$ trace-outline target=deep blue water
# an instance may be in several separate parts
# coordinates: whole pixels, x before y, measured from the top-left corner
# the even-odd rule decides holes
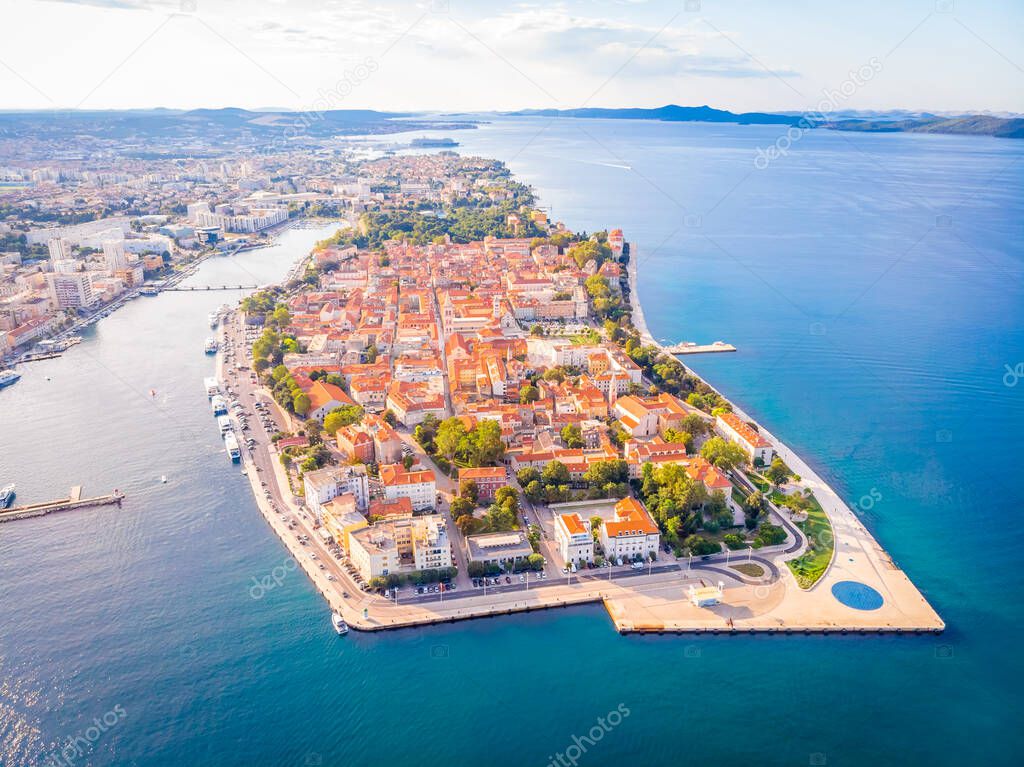
[[[100,323],[86,341],[61,359],[23,367],[23,381],[0,393],[0,481],[17,481],[21,502],[53,497],[78,482],[97,493],[121,486],[130,494],[123,510],[82,511],[0,526],[0,760],[5,765],[40,763],[43,754],[82,735],[76,765],[546,764],[620,705],[630,712],[577,763],[866,764],[1018,764],[1024,747],[1018,724],[1022,599],[1019,459],[1024,423],[1024,385],[1004,385],[1005,367],[1024,361],[1022,264],[1024,249],[1021,143],[982,138],[810,133],[764,171],[753,158],[778,137],[773,128],[538,119],[500,121],[458,136],[465,150],[505,159],[553,212],[577,230],[620,226],[638,246],[640,293],[651,330],[659,339],[734,342],[739,353],[687,361],[797,450],[851,503],[950,626],[941,637],[619,637],[600,607],[341,639],[329,631],[325,606],[302,574],[292,573],[258,601],[248,586],[285,560],[285,552],[258,515],[243,477],[224,457],[201,384],[213,363],[201,353],[207,311],[233,295],[172,293],[136,302]],[[282,247],[206,262],[197,282],[241,275],[274,280],[319,234],[289,233]],[[110,711],[116,724],[87,730]]]

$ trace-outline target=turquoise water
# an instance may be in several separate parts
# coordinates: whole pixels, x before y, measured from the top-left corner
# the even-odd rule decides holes
[[[339,639],[330,630],[323,602],[301,574],[291,572],[259,601],[249,597],[251,583],[285,561],[285,552],[256,512],[244,479],[224,456],[201,383],[213,365],[201,352],[208,311],[233,295],[172,293],[134,303],[104,321],[64,358],[23,367],[24,380],[0,393],[0,479],[17,481],[22,503],[57,496],[77,482],[98,493],[119,486],[130,494],[124,507],[52,516],[0,527],[0,760],[4,765],[43,764],[45,754],[79,737],[74,765],[547,764],[620,706],[630,713],[576,760],[579,765],[703,763],[805,765],[1019,763],[1024,744],[1017,725],[1022,597],[1019,469],[1024,386],[1004,385],[1005,366],[1024,361],[1021,272],[1024,249],[1021,146],[1015,142],[944,137],[807,134],[786,157],[761,172],[752,165],[757,148],[776,140],[771,128],[590,121],[508,120],[458,135],[465,149],[505,159],[561,218],[580,230],[619,226],[639,245],[640,291],[652,334],[673,340],[730,341],[739,353],[690,360],[696,369],[797,449],[849,502],[949,623],[941,637],[619,637],[598,607]],[[322,233],[295,231],[277,248],[206,262],[196,282],[253,275],[259,284],[278,277]],[[92,724],[112,711],[113,726]]]

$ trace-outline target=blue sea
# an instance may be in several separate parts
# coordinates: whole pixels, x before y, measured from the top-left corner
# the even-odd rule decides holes
[[[943,636],[620,637],[600,606],[340,639],[330,630],[326,606],[302,573],[291,571],[256,599],[250,586],[286,561],[286,553],[255,509],[247,483],[224,454],[202,385],[214,364],[202,352],[207,312],[239,293],[168,293],[134,302],[101,322],[63,358],[24,366],[20,383],[0,392],[0,483],[15,481],[21,503],[57,497],[77,483],[90,492],[127,491],[124,507],[89,510],[0,525],[0,761],[4,765],[546,765],[550,764],[1015,765],[1022,761],[1020,635],[1024,597],[1019,456],[1024,443],[1024,143],[981,137],[807,133],[764,169],[754,162],[781,134],[773,127],[509,117],[454,134],[463,151],[499,158],[534,189],[550,214],[578,231],[622,227],[639,263],[639,293],[652,334],[671,341],[729,341],[740,351],[683,360],[797,450],[848,502],[948,623]],[[193,284],[262,283],[276,279],[328,229],[287,232],[278,247],[205,261]]]

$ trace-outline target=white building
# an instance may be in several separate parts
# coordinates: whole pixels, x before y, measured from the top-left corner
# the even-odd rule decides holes
[[[725,413],[717,417],[716,424],[721,434],[731,441],[741,446],[753,460],[760,459],[765,465],[769,465],[774,455],[774,449],[771,443],[758,432],[733,413]]]
[[[399,573],[452,567],[451,549],[445,519],[439,515],[427,515],[386,521],[349,532],[349,553],[351,561],[365,581]]]
[[[47,243],[50,259],[55,262],[71,258],[71,248],[69,243],[65,240],[61,238],[52,238]]]
[[[303,479],[306,506],[315,514],[318,521],[322,521],[323,504],[342,494],[351,494],[355,498],[358,509],[363,510],[368,509],[369,499],[369,486],[365,466],[359,465],[341,467],[330,467],[306,473]]]
[[[436,506],[436,485],[435,478],[432,472],[427,470],[418,470],[406,471],[401,464],[380,465],[380,478],[386,500],[392,501],[404,497],[409,498],[414,510],[434,510]]]
[[[574,513],[555,515],[555,539],[562,559],[567,565],[572,562],[585,563],[594,561],[594,542],[589,520],[582,519],[578,513]]]
[[[647,557],[658,551],[660,540],[660,531],[642,504],[634,498],[628,497],[616,502],[614,518],[603,522],[599,532],[600,541],[607,558],[612,559],[632,560]]]
[[[124,241],[111,240],[103,243],[103,251],[108,272],[112,274],[126,269],[128,264],[127,258],[125,252]]]
[[[47,273],[47,280],[53,300],[58,308],[88,308],[96,303],[97,297],[93,289],[91,274],[82,272],[74,273]]]

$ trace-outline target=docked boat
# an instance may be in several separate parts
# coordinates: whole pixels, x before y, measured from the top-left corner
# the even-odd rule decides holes
[[[139,293],[144,296],[151,297],[159,295],[159,289],[154,286],[145,286],[140,289]]]
[[[220,385],[218,379],[215,377],[206,377],[204,380],[205,389],[208,397],[212,397],[220,393]]]
[[[0,389],[13,384],[20,379],[21,375],[13,370],[0,371]]]
[[[220,321],[220,313],[215,311],[208,314],[208,321],[211,328],[216,328]]]
[[[344,620],[338,612],[332,612],[331,621],[332,619],[332,624],[336,632],[340,635],[344,635],[348,633],[348,627]]]
[[[0,489],[0,509],[4,509],[10,506],[14,500],[16,487],[12,482]]]
[[[222,435],[226,434],[232,431],[232,426],[230,418],[228,415],[222,415],[218,417],[218,424],[220,431]]]
[[[218,349],[218,343],[214,337],[208,337],[205,342],[204,348],[205,354],[215,354]]]
[[[216,395],[211,398],[211,408],[214,415],[220,415],[227,414],[228,410],[228,405],[227,400],[222,396]]]
[[[233,432],[229,431],[223,435],[225,447],[229,456],[233,462],[241,459],[241,452],[237,440]]]

